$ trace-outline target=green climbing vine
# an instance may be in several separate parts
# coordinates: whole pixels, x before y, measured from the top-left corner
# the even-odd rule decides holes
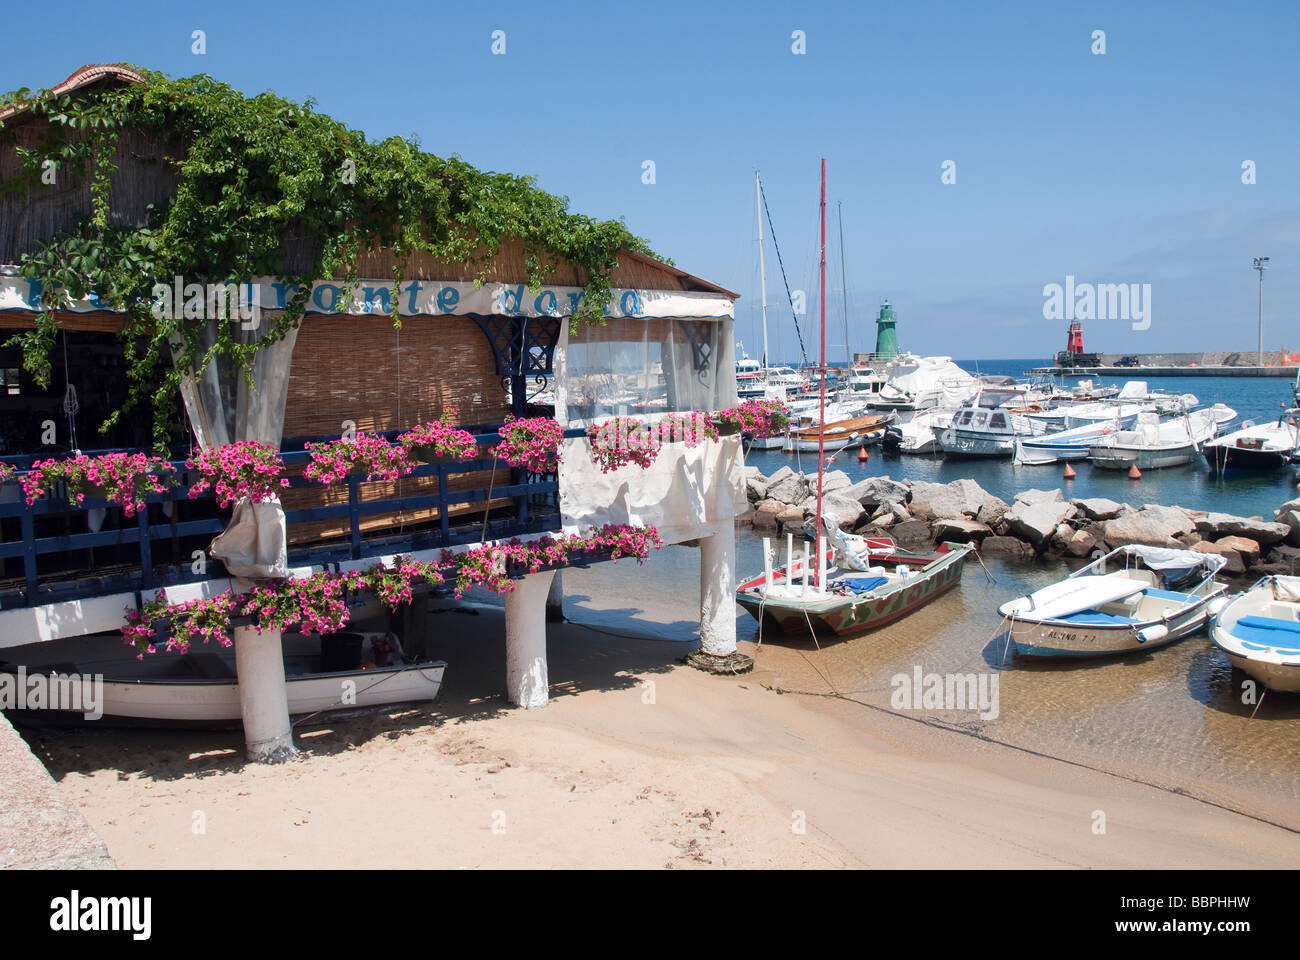
[[[58,325],[53,311],[65,299],[95,295],[105,305],[124,314],[123,337],[128,365],[128,398],[100,429],[107,430],[143,400],[153,399],[155,444],[165,446],[183,371],[200,372],[214,361],[245,370],[258,349],[282,337],[302,319],[312,282],[340,274],[355,288],[358,256],[365,249],[390,248],[396,253],[390,311],[399,326],[397,286],[415,252],[474,266],[481,283],[506,237],[522,240],[530,288],[545,283],[553,256],[585,269],[589,281],[574,322],[602,322],[619,248],[650,252],[620,221],[599,221],[567,211],[567,199],[538,190],[533,178],[480,171],[457,157],[442,158],[425,152],[411,139],[393,137],[377,142],[313,109],[313,101],[297,104],[270,93],[249,97],[205,75],[179,79],[134,67],[145,82],[62,95],[22,89],[0,97],[0,111],[18,107],[50,121],[41,142],[24,148],[0,120],[0,144],[15,146],[22,168],[0,186],[0,192],[39,191],[47,165],[89,178],[92,209],[87,221],[22,259],[22,274],[41,283],[41,310],[31,328],[5,342],[22,348],[23,366],[42,387],[48,386]],[[177,276],[199,283],[243,282],[266,275],[297,288],[282,314],[251,337],[240,337],[237,323],[218,323],[215,342],[203,338],[208,319],[155,317],[152,288]],[[163,139],[178,182],[171,198],[151,211],[145,226],[125,227],[113,224],[111,187],[119,134],[128,129]]]

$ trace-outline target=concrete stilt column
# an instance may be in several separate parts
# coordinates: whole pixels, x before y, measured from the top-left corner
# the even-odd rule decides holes
[[[548,571],[529,575],[515,582],[515,588],[505,599],[506,656],[508,697],[511,703],[526,708],[539,708],[547,705],[549,693],[546,640],[546,603],[554,572]]]
[[[293,744],[287,699],[280,630],[266,630],[260,633],[252,626],[234,628],[234,641],[240,702],[248,760],[264,762],[278,762],[293,757],[297,752]]]
[[[548,592],[546,603],[546,618],[548,622],[560,622],[564,621],[563,606],[563,592],[562,571],[555,571]]]
[[[713,672],[730,673],[745,672],[753,667],[752,659],[736,650],[736,635],[735,574],[735,539],[733,523],[728,520],[717,524],[712,534],[700,541],[700,632],[701,648],[687,658],[691,665]]]

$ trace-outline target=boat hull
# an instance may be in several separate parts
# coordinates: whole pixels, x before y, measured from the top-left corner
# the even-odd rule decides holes
[[[973,433],[950,428],[937,434],[937,442],[944,454],[945,458],[959,459],[964,458],[993,458],[1010,457],[1014,454],[1016,438],[1014,434],[1002,435]]]
[[[1191,462],[1197,454],[1191,445],[1160,449],[1132,448],[1101,446],[1090,448],[1089,458],[1095,466],[1103,469],[1128,470],[1135,465],[1141,470],[1160,469],[1185,465]]]
[[[847,601],[842,598],[806,602],[765,599],[755,591],[740,592],[736,601],[757,620],[767,616],[788,636],[807,635],[810,623],[816,635],[852,636],[877,628],[908,615],[949,590],[960,581],[963,565],[971,550],[969,545],[951,544],[953,556],[928,572],[917,571],[914,580],[877,598],[861,598],[856,601]]]
[[[1208,601],[1218,593],[1205,596],[1205,601],[1168,619],[1113,626],[1080,626],[1075,624],[1013,620],[1009,629],[1011,640],[1020,656],[1039,658],[1055,657],[1068,658],[1082,658],[1117,655],[1162,647],[1187,637],[1204,627],[1209,619]],[[1162,625],[1168,628],[1168,633],[1163,638],[1145,641],[1139,640],[1139,631]]]
[[[1233,666],[1272,690],[1291,693],[1300,692],[1300,643],[1290,631],[1277,633],[1277,643],[1264,640],[1258,635],[1236,635],[1241,631],[1238,623],[1243,617],[1260,616],[1280,619],[1295,624],[1300,616],[1300,578],[1279,576],[1264,579],[1226,605],[1215,618],[1210,629],[1211,640],[1228,658]],[[1286,590],[1285,597],[1276,597],[1273,591],[1280,588]],[[1264,631],[1265,637],[1273,631]]]

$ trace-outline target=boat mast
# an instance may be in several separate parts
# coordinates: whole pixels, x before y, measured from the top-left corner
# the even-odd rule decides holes
[[[853,371],[853,357],[850,347],[850,334],[847,298],[845,259],[842,222],[842,202],[837,201],[837,210],[841,267],[841,280],[843,301],[846,357],[846,378],[851,378]]]
[[[826,227],[826,160],[822,157],[821,164],[820,230],[820,314],[821,336],[820,361],[820,411],[818,473],[816,523],[814,534],[814,542],[819,553],[821,549],[822,507],[824,463],[825,403],[826,395],[826,359],[825,355],[826,333],[825,323],[826,311],[825,293],[826,257],[825,249]],[[825,584],[818,584],[819,589],[825,591]]]
[[[761,187],[758,170],[755,174],[756,200],[758,215],[758,236],[763,335],[763,349],[762,364],[765,383],[767,379],[769,362],[767,320],[767,307],[765,283],[765,271],[763,241],[763,214],[761,202]]]

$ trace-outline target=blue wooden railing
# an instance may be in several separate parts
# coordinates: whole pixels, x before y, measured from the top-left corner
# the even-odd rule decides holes
[[[289,549],[290,566],[302,566],[441,547],[559,529],[556,475],[539,476],[515,470],[500,461],[488,458],[444,464],[422,465],[407,477],[438,477],[437,492],[361,500],[362,473],[346,477],[347,503],[284,510],[291,534],[294,524],[346,519],[348,535]],[[17,500],[0,503],[0,523],[17,517],[22,538],[0,544],[0,561],[22,558],[22,585],[0,588],[0,610],[114,593],[146,590],[226,575],[219,561],[208,559],[198,573],[188,558],[176,558],[163,568],[154,563],[154,542],[217,535],[225,529],[229,513],[180,520],[181,505],[214,501],[211,492],[189,499],[189,484],[146,497],[148,505],[174,502],[172,518],[152,523],[148,507],[116,529],[37,536],[37,519],[64,516],[83,524],[85,512],[96,507],[121,512],[115,504],[88,496],[78,505],[53,492],[27,507],[20,493]],[[125,546],[138,548],[138,567],[101,576],[73,572],[68,565],[42,572],[37,566],[41,557],[91,548]],[[438,518],[398,531],[394,524],[362,534],[362,522],[367,516],[437,508]],[[448,509],[454,505],[512,499],[512,515],[484,521],[480,512],[453,522]],[[448,476],[496,470],[491,488],[448,491]],[[287,466],[306,465],[311,455],[302,448],[304,441],[339,439],[335,436],[286,440],[282,455]],[[493,430],[483,426],[474,441],[481,447],[494,447],[502,438]],[[289,488],[330,489],[300,477],[291,477]],[[41,456],[5,458],[21,470]],[[171,461],[179,476],[186,477],[185,457]],[[582,429],[571,429],[564,436],[585,436]],[[84,451],[91,456],[112,451]]]

